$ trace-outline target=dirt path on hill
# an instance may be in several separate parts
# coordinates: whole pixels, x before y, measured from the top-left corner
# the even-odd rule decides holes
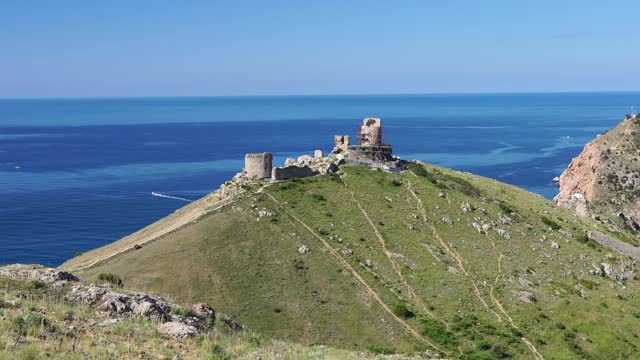
[[[435,239],[437,239],[445,251],[445,253],[455,261],[462,272],[471,282],[476,296],[485,308],[492,313],[502,322],[502,318],[489,306],[482,296],[482,293],[476,283],[476,282],[467,271],[464,265],[462,257],[440,236],[435,228],[431,223],[429,226]],[[409,181],[405,181],[405,185],[411,194],[416,200],[418,204],[418,209],[423,217],[423,218],[427,219],[427,213],[423,206],[422,201],[413,190]]]
[[[393,313],[393,312],[389,307],[350,264],[323,238],[318,234],[308,225],[282,204],[273,196],[269,192],[264,192],[270,199],[288,215],[302,226],[321,242],[324,247],[335,257],[337,264],[342,268],[352,274],[353,277],[359,282],[381,307],[415,338],[442,353],[446,353],[428,339],[420,334],[402,319]]]
[[[511,317],[504,308],[494,295],[494,287],[490,285],[490,291],[489,293],[492,301],[504,315],[507,319],[511,326],[516,329],[519,329]],[[490,240],[494,249],[498,254],[497,264],[498,272],[494,282],[496,285],[499,279],[502,275],[502,264],[501,262],[504,255],[497,247],[494,240],[485,231],[485,236]],[[536,348],[524,335],[521,339],[529,348],[533,352],[537,359],[543,359],[543,356],[538,352]]]
[[[502,258],[504,257],[503,253],[499,251],[492,237],[490,237],[485,231],[485,237],[491,242],[492,246],[498,255],[497,262],[497,270],[498,272],[495,279],[494,284],[497,284],[499,280],[502,275]],[[490,285],[490,297],[493,303],[494,303],[507,319],[513,328],[518,328],[508,313],[507,313],[502,305],[493,294],[494,287]]]
[[[489,236],[486,232],[484,232],[485,236],[491,243],[493,248],[496,252],[498,254],[497,263],[497,274],[494,283],[497,283],[499,279],[502,275],[502,259],[504,256],[504,254],[498,250],[498,249],[493,238]]]
[[[445,241],[438,233],[434,226],[429,224],[433,235],[438,240],[445,250],[457,263],[464,275],[468,277],[473,285],[475,294],[485,308],[495,315],[497,319],[501,322],[503,321],[502,317],[492,309],[488,305],[481,295],[481,292],[477,285],[476,281],[466,270],[463,263],[463,259],[452,246]],[[515,329],[519,329],[502,305],[493,294],[494,287],[490,286],[489,296],[492,302],[506,318],[510,325]],[[422,201],[413,190],[410,181],[404,180],[407,188],[418,204],[418,209],[425,219],[427,217],[427,213],[423,205]],[[533,344],[524,336],[519,339],[524,343],[537,359],[542,360],[544,359]],[[498,255],[498,274],[495,280],[497,282],[502,273],[502,265],[501,263],[503,255],[497,248],[494,241],[487,235]],[[417,177],[413,172],[412,174]]]
[[[386,241],[365,210],[356,198],[354,193],[348,188],[347,184],[343,181],[345,188],[351,195],[352,199],[360,210],[373,230],[381,245],[384,253],[388,259],[396,273],[407,290],[409,296],[414,303],[424,312],[437,321],[442,321],[436,318],[434,314],[432,313],[417,295],[415,291],[408,283],[402,274],[398,265],[393,258],[393,254],[387,249]],[[449,324],[443,323],[448,327]]]
[[[220,201],[215,208],[198,211],[193,210],[190,216],[180,219],[180,221],[145,239],[141,241],[136,242],[127,246],[122,250],[107,254],[96,260],[86,265],[69,269],[70,272],[81,271],[88,270],[98,265],[106,262],[131,251],[140,249],[142,247],[158,240],[172,233],[185,228],[197,222],[202,218],[227,206],[234,202],[238,198],[246,194],[246,191],[242,191]]]

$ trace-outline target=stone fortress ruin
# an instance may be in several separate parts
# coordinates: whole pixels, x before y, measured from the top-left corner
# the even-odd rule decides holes
[[[265,153],[246,153],[245,158],[244,174],[247,179],[254,180],[259,180],[269,178],[271,177],[272,169],[272,165],[273,157],[271,153]]]
[[[357,143],[353,145],[348,145],[348,153],[350,162],[375,167],[379,165],[383,167],[394,168],[397,166],[392,155],[392,146],[388,144],[383,144],[383,135],[381,121],[379,118],[366,118],[361,125],[357,127],[356,132]]]
[[[392,146],[383,142],[383,130],[380,118],[365,118],[361,125],[357,126],[355,139],[357,143],[351,144],[351,135],[334,135],[334,148],[326,157],[321,150],[315,150],[314,155],[303,155],[296,159],[287,158],[283,167],[273,167],[273,154],[267,152],[261,153],[246,153],[245,158],[245,163],[243,171],[234,177],[234,182],[243,182],[255,180],[269,180],[276,181],[313,176],[318,174],[335,173],[339,171],[339,165],[346,164],[362,165],[387,171],[396,171],[401,170],[401,161],[392,155]]]

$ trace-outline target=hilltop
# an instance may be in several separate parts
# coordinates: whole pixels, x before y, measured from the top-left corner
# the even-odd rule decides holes
[[[626,119],[610,130],[598,136],[586,145],[581,153],[570,164],[559,178],[559,193],[554,200],[561,206],[575,209],[580,214],[622,229],[640,230],[640,190],[637,186],[640,182],[640,116],[628,115]],[[629,241],[635,245],[640,244],[635,238]]]
[[[164,294],[183,304],[208,303],[264,336],[310,345],[323,344],[347,349],[426,354],[475,359],[522,358],[626,358],[638,352],[638,283],[635,279],[637,260],[604,247],[616,237],[632,237],[625,232],[613,232],[607,225],[575,214],[537,195],[491,179],[416,162],[406,162],[407,171],[392,173],[361,166],[341,165],[338,172],[282,181],[257,180],[222,189],[126,238],[68,261],[60,267],[90,282],[103,273],[117,274],[127,289]]]

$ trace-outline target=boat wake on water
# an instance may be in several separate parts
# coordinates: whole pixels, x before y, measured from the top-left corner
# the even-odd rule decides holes
[[[194,200],[187,199],[185,198],[172,196],[159,193],[155,192],[152,192],[151,195],[153,196],[170,199],[178,200],[187,202],[191,202]]]

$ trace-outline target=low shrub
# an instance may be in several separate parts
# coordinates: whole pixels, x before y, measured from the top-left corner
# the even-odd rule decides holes
[[[422,334],[427,337],[440,344],[445,345],[451,345],[456,343],[456,340],[453,334],[446,330],[443,324],[429,319],[422,320],[424,325],[422,330]]]
[[[39,289],[44,287],[45,286],[44,283],[34,279],[30,280],[26,283],[26,284],[29,289]]]
[[[118,287],[122,286],[123,282],[122,281],[119,277],[118,275],[111,273],[100,273],[97,277],[98,282],[106,282]]]
[[[558,223],[551,219],[545,216],[542,216],[541,219],[542,222],[553,230],[557,230],[561,229],[561,227]]]
[[[499,207],[501,211],[507,215],[509,215],[517,211],[510,205],[505,202],[502,202],[502,201],[498,203],[498,207]]]
[[[312,193],[311,196],[315,201],[322,202],[326,201],[326,198],[321,194]]]
[[[406,305],[401,303],[402,304],[397,304],[393,309],[393,313],[398,316],[406,319],[413,318],[415,317],[415,313],[409,309]]]
[[[170,313],[174,315],[185,316],[185,317],[190,315],[190,310],[182,307],[173,307],[170,309]]]
[[[14,328],[15,332],[22,336],[26,336],[29,332],[30,329],[49,326],[49,321],[44,317],[40,315],[34,314],[28,314],[26,315],[18,316],[12,320],[13,330]]]
[[[578,241],[580,243],[585,244],[589,242],[589,240],[590,240],[586,234],[580,234],[576,236],[576,241]]]
[[[291,263],[293,267],[297,270],[303,270],[306,268],[305,265],[304,261],[300,259],[293,259]]]
[[[484,340],[480,340],[476,342],[476,348],[478,348],[480,350],[487,350],[491,348],[492,347],[490,343],[488,341]]]

